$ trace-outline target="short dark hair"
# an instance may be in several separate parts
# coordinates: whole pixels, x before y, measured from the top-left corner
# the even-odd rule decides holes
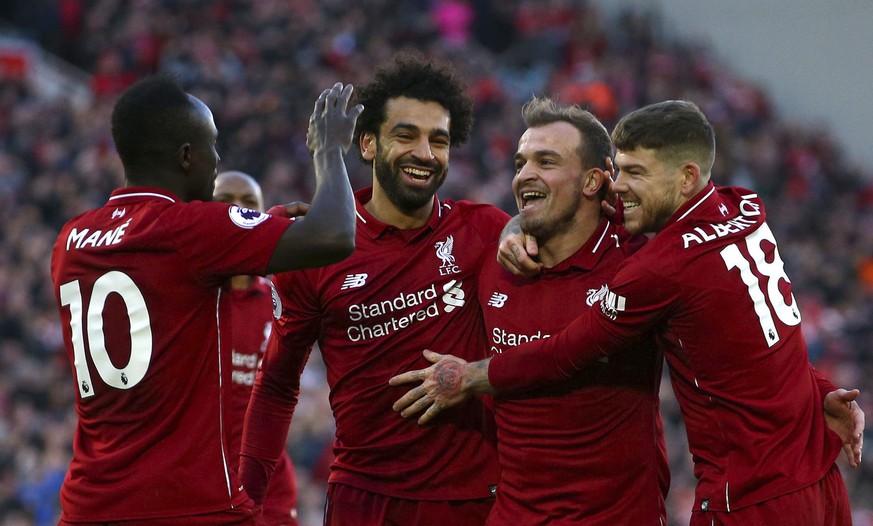
[[[116,149],[124,166],[148,166],[171,156],[180,145],[191,140],[198,132],[195,108],[188,94],[173,76],[158,74],[140,80],[125,91],[116,102],[111,116],[112,134]]]
[[[391,99],[405,97],[422,101],[440,103],[450,114],[450,145],[462,145],[469,137],[473,121],[472,103],[466,92],[466,87],[449,65],[441,64],[426,59],[422,54],[415,52],[402,52],[395,56],[393,62],[377,69],[374,80],[370,83],[355,89],[357,103],[363,104],[364,110],[358,119],[354,136],[355,143],[359,144],[361,135],[365,133],[371,133],[378,137],[379,129],[386,119],[385,111],[387,102]]]
[[[612,156],[612,145],[609,134],[605,127],[593,114],[577,105],[561,106],[552,99],[545,97],[534,97],[522,106],[522,117],[526,126],[530,128],[541,126],[557,122],[566,122],[578,129],[582,137],[577,152],[584,168],[595,168],[606,169],[606,158]]]
[[[662,162],[673,163],[692,161],[700,165],[702,171],[708,173],[712,170],[716,150],[714,129],[696,104],[688,101],[669,100],[663,102],[652,104],[636,110],[621,118],[612,132],[612,138],[616,149],[624,151],[631,151],[640,148],[657,150],[657,156]]]

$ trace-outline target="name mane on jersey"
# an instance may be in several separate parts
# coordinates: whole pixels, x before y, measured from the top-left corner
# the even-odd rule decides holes
[[[414,323],[439,316],[441,312],[436,300],[440,298],[436,283],[412,293],[401,293],[392,298],[369,304],[353,304],[348,307],[349,320],[354,323],[347,328],[347,335],[350,341],[356,342],[385,336],[408,327]],[[462,287],[463,282],[459,280],[451,280],[440,287],[444,290],[441,298],[445,306],[443,310],[447,313],[464,306],[466,294]],[[411,312],[399,313],[409,309],[416,309]],[[390,316],[386,321],[384,316]]]
[[[68,236],[66,244],[66,250],[69,251],[72,244],[75,249],[90,247],[96,248],[119,244],[121,242],[126,230],[133,219],[129,219],[117,227],[107,231],[97,230],[91,231],[87,227],[80,232],[77,228],[73,228]]]
[[[724,222],[718,223],[711,223],[706,225],[694,227],[691,231],[686,232],[682,234],[683,248],[686,249],[694,245],[700,245],[726,236],[730,234],[737,233],[760,224],[758,219],[747,219],[747,217],[761,216],[760,204],[750,200],[757,197],[755,193],[750,195],[743,196],[743,200],[739,203],[740,214]]]

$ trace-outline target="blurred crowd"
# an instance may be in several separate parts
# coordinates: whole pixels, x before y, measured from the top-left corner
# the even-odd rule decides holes
[[[26,76],[0,72],[0,413],[0,526],[56,524],[58,492],[71,454],[75,391],[63,345],[49,273],[51,248],[59,228],[69,217],[101,204],[124,179],[110,136],[109,117],[116,95],[135,80],[154,71],[171,71],[213,109],[219,132],[220,169],[244,170],[261,182],[267,204],[309,199],[312,190],[311,163],[304,144],[307,120],[317,93],[337,81],[361,83],[399,48],[413,48],[454,65],[469,84],[476,119],[469,143],[453,151],[449,176],[440,196],[490,202],[514,213],[510,184],[517,140],[523,130],[519,106],[533,94],[544,94],[589,108],[611,129],[619,116],[642,105],[666,99],[688,99],[697,103],[717,128],[716,183],[746,186],[762,195],[802,312],[811,361],[839,386],[861,388],[863,410],[873,416],[873,171],[848,161],[828,130],[776,112],[765,91],[734,73],[716,51],[692,42],[677,41],[655,13],[632,9],[608,20],[585,0],[185,0],[9,0],[0,7],[1,32],[32,41],[88,74],[92,100],[82,108],[63,98],[44,98]],[[319,524],[333,432],[323,368],[316,353],[307,368],[288,446],[297,467],[301,490],[301,524]],[[679,412],[666,378],[661,393],[673,477],[669,498],[671,525],[688,524],[694,484]],[[855,471],[840,457],[858,526],[873,526],[873,454]],[[351,153],[347,160],[355,187],[366,185],[370,175]]]

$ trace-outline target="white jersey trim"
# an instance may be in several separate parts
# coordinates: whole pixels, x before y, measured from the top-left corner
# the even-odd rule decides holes
[[[221,346],[221,333],[220,314],[221,290],[219,287],[216,299],[216,321],[218,360],[219,399],[220,446],[222,457],[222,461],[229,501],[232,501],[233,495],[228,462],[226,452],[227,445],[225,440],[224,419],[222,373]]]
[[[596,244],[592,249],[592,253],[596,253],[597,252],[609,229],[609,224],[605,225],[602,233]]]
[[[109,200],[110,201],[117,199],[125,198],[130,197],[157,197],[165,199],[171,202],[175,203],[176,201],[170,197],[165,195],[154,193],[142,192],[144,193],[134,193],[115,196],[110,197]]]
[[[680,217],[677,220],[677,222],[683,219],[694,210],[701,204],[711,195],[716,191],[714,186],[709,192],[690,208]]]

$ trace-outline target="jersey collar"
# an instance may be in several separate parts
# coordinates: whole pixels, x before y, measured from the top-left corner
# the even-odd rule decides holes
[[[355,192],[356,204],[356,212],[358,220],[357,229],[372,239],[386,238],[390,236],[397,236],[409,243],[436,229],[446,211],[435,194],[433,200],[433,210],[426,224],[421,228],[406,230],[402,230],[382,222],[377,219],[365,209],[364,205],[371,200],[373,188],[368,187]]]
[[[164,200],[174,203],[181,202],[176,195],[168,190],[160,188],[138,186],[140,187],[127,187],[119,188],[113,191],[109,199],[109,203],[116,204],[120,202],[129,202],[129,200],[155,199]]]
[[[610,247],[615,247],[619,241],[618,228],[606,218],[602,218],[598,226],[582,247],[569,257],[554,267],[542,269],[543,274],[557,273],[572,269],[590,270],[594,268]]]

